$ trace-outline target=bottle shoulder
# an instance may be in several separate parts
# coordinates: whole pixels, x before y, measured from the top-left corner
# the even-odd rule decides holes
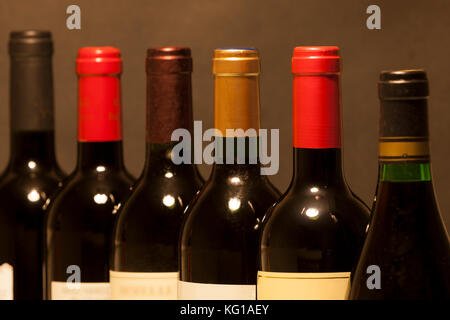
[[[231,186],[226,184],[222,184],[209,180],[189,205],[186,211],[185,230],[198,225],[208,225],[210,230],[217,228],[237,226],[251,226],[251,228],[256,228],[267,210],[278,198],[278,194],[272,189],[257,184],[240,186]]]
[[[175,178],[169,182],[162,179],[147,179],[141,177],[134,186],[129,196],[121,206],[117,213],[117,219],[121,221],[126,220],[128,222],[131,220],[141,221],[158,219],[158,216],[164,218],[172,218],[177,215],[182,216],[186,207],[201,187],[192,181],[188,183]]]
[[[44,215],[43,207],[50,197],[57,193],[61,185],[61,178],[46,174],[36,173],[19,174],[13,171],[7,170],[3,175],[0,182],[0,220],[4,221],[0,224],[0,228],[6,227],[10,228],[16,225],[27,225],[36,228],[40,228],[42,223],[42,218]]]
[[[2,176],[0,180],[0,199],[7,199],[10,205],[12,201],[18,203],[23,200],[30,199],[31,202],[36,202],[42,205],[42,200],[52,195],[56,192],[61,185],[63,178],[63,174],[59,175],[55,173],[51,174],[45,174],[41,172],[35,172],[19,173],[12,171],[6,171]],[[5,202],[0,200],[0,205]],[[36,193],[36,197],[32,195]]]
[[[370,222],[367,236],[366,247],[383,250],[386,254],[388,253],[396,255],[399,247],[406,251],[413,252],[419,250],[428,250],[436,245],[447,248],[448,255],[450,255],[450,247],[448,234],[437,204],[433,188],[431,182],[421,183],[380,183],[373,211],[373,215]],[[391,253],[389,248],[393,248]]]
[[[354,276],[350,299],[397,299],[401,297],[408,299],[441,299],[448,296],[450,291],[450,276],[448,272],[450,268],[450,248],[449,239],[443,224],[439,222],[422,219],[418,221],[398,219],[378,220],[373,216]],[[368,269],[374,271],[374,267],[378,268],[381,273],[381,286],[384,290],[368,290],[365,284],[368,276]],[[386,216],[390,214],[396,214],[393,212],[385,212]]]
[[[327,230],[331,232],[340,228],[344,228],[355,233],[360,235],[364,233],[369,219],[370,212],[366,205],[357,198],[353,194],[348,188],[318,187],[305,186],[305,188],[289,189],[269,211],[265,217],[262,225],[263,233],[267,234],[277,232],[276,229],[280,230],[280,235],[289,236],[288,233],[296,233],[302,230],[317,231],[323,232]]]
[[[141,203],[150,206],[155,204],[159,205],[164,197],[168,195],[179,199],[184,208],[194,196],[202,187],[202,180],[191,179],[189,176],[179,175],[171,173],[171,175],[163,175],[165,174],[151,176],[145,175],[141,175],[133,185],[132,191],[129,198],[127,200],[127,205],[133,205]]]
[[[110,211],[128,196],[130,192],[132,181],[123,173],[97,173],[99,174],[74,172],[63,182],[63,186],[55,196],[50,199],[46,206],[49,217],[65,212],[70,212],[77,211],[83,214],[89,214],[102,211]]]
[[[25,168],[22,170],[15,170],[8,166],[2,173],[0,176],[0,188],[9,188],[13,185],[19,185],[24,184],[28,182],[39,182],[39,181],[51,183],[57,183],[63,180],[67,175],[58,167],[54,167],[49,170],[36,170],[29,168]]]

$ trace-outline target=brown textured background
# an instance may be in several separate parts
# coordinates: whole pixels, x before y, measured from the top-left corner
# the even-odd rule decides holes
[[[124,61],[123,88],[123,105],[125,161],[131,172],[137,176],[143,167],[145,144],[145,62],[146,48],[150,46],[176,45],[191,46],[194,60],[193,88],[194,106],[194,119],[203,120],[204,128],[213,127],[213,85],[211,71],[212,50],[217,47],[230,46],[253,46],[260,49],[262,60],[261,95],[262,128],[280,128],[280,172],[271,179],[283,192],[288,185],[292,171],[291,161],[292,127],[291,113],[292,79],[290,72],[290,60],[293,47],[300,45],[339,45],[343,59],[344,152],[346,176],[351,186],[367,203],[371,202],[376,183],[378,110],[377,79],[379,70],[424,67],[428,72],[431,83],[431,93],[429,115],[434,180],[442,213],[448,229],[450,225],[450,79],[448,75],[450,71],[450,0],[411,1],[407,0],[384,1],[350,0],[213,0],[178,1],[172,0],[69,0],[0,0],[0,168],[5,168],[9,155],[8,69],[7,42],[10,30],[30,28],[48,29],[52,31],[55,43],[54,67],[55,89],[57,158],[65,170],[70,171],[74,168],[76,156],[76,79],[74,69],[74,60],[79,46],[112,45],[121,49]],[[72,3],[81,6],[82,29],[70,31],[66,28],[66,7]],[[365,23],[367,16],[366,9],[371,3],[381,6],[382,30],[367,30]],[[202,167],[202,172],[205,177],[210,168]]]

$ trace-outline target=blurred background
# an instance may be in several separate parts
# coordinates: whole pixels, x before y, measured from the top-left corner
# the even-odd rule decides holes
[[[57,0],[0,0],[0,169],[5,168],[9,155],[9,58],[7,52],[9,31],[34,28],[52,31],[55,46],[54,69],[57,158],[67,173],[74,169],[76,157],[77,120],[77,80],[75,74],[75,58],[79,47],[111,45],[121,49],[124,64],[122,91],[125,162],[130,171],[137,177],[143,168],[145,144],[145,63],[146,47],[172,45],[191,47],[194,61],[193,85],[194,119],[203,121],[203,129],[213,127],[213,79],[210,71],[213,48],[227,46],[251,46],[259,48],[262,61],[261,92],[261,114],[262,128],[280,128],[280,171],[270,179],[282,192],[288,187],[292,172],[292,80],[290,62],[293,47],[304,45],[338,45],[343,58],[342,91],[344,130],[344,161],[347,180],[354,191],[370,206],[377,180],[377,139],[379,107],[377,92],[377,81],[380,70],[411,68],[426,68],[431,86],[429,117],[434,181],[443,217],[449,230],[450,226],[450,79],[448,75],[450,68],[450,0],[411,1],[407,0],[381,0],[376,1],[356,0],[197,0],[193,1],[171,0]],[[68,30],[66,26],[66,9],[71,3],[81,7],[81,30]],[[381,30],[368,30],[366,26],[366,8],[374,3],[381,8]],[[210,167],[202,165],[201,170],[204,177],[208,176]]]

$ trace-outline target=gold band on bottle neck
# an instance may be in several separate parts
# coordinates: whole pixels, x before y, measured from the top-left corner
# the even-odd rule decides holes
[[[228,49],[222,48],[214,50],[213,67],[213,72],[215,79],[215,128],[220,130],[223,136],[255,136],[260,127],[259,75],[260,73],[260,62],[258,50],[245,48],[232,48]],[[226,133],[231,130],[242,129],[245,133]]]
[[[238,48],[236,49],[232,48],[228,49],[224,48],[222,49],[217,49],[214,51],[213,64],[213,74],[216,76],[259,76],[260,70],[260,64],[259,53],[257,49]]]
[[[429,160],[429,146],[428,137],[414,137],[379,137],[379,161],[384,162],[389,162],[420,161]]]

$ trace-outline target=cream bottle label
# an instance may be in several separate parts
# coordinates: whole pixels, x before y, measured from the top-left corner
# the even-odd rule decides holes
[[[4,263],[0,265],[0,300],[13,300],[13,268],[10,264],[6,263]]]
[[[178,272],[124,272],[110,271],[111,298],[115,300],[177,300],[177,286]]]
[[[195,282],[178,281],[178,299],[181,300],[256,300],[256,285],[245,285],[223,284],[193,283]]]
[[[347,300],[350,288],[350,272],[324,273],[295,273],[273,272],[267,272],[259,271],[257,283],[257,296],[258,300]]]
[[[52,300],[110,300],[110,287],[109,283],[103,282],[94,283],[88,282],[75,283],[73,282],[65,282],[53,281],[51,284],[51,296]]]

